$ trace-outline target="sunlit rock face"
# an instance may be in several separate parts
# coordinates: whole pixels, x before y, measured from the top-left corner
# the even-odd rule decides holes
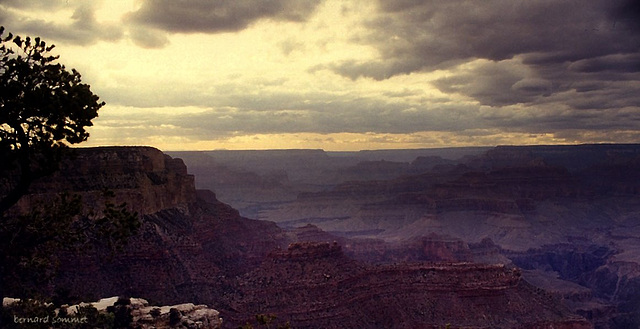
[[[105,313],[121,313],[130,314],[130,327],[142,329],[164,329],[180,327],[186,329],[221,329],[223,321],[219,316],[218,311],[205,305],[195,305],[192,303],[159,306],[151,305],[146,299],[136,298],[110,297],[108,298],[103,298],[95,302],[83,302],[75,305],[63,306],[58,312],[59,318],[78,319],[82,320],[80,310],[86,307],[94,307],[98,312]]]

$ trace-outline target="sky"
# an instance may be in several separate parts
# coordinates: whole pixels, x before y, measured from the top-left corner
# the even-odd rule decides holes
[[[93,92],[106,102],[90,130],[91,136],[84,146],[119,145],[150,145],[165,151],[227,149],[300,149],[351,150],[535,144],[640,143],[640,0],[627,0],[163,0],[0,0],[0,24],[15,35],[39,37],[56,45],[54,52],[65,67],[77,69]]]

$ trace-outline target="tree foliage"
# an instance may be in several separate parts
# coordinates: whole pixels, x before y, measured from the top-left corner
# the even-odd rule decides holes
[[[24,296],[29,294],[29,286],[35,287],[50,278],[55,270],[57,254],[61,251],[85,250],[91,245],[105,246],[114,251],[126,241],[140,226],[138,215],[129,211],[126,204],[115,205],[109,201],[112,194],[105,194],[105,205],[98,214],[90,209],[85,209],[78,195],[63,194],[51,200],[43,200],[27,213],[14,213],[11,209],[27,193],[32,181],[55,172],[63,155],[68,156],[69,146],[85,141],[89,135],[87,129],[98,115],[98,111],[105,103],[92,93],[89,85],[82,83],[80,74],[74,69],[68,70],[58,62],[58,56],[52,55],[53,45],[48,45],[39,38],[32,39],[5,33],[4,27],[0,27],[0,299],[8,287],[13,291],[20,290]]]
[[[23,38],[10,34],[4,36],[4,27],[0,27],[0,158],[3,159],[0,169],[3,173],[10,172],[17,173],[15,180],[8,182],[9,186],[0,199],[0,214],[15,204],[26,191],[35,178],[48,174],[54,170],[62,149],[69,145],[85,141],[89,135],[86,128],[92,125],[92,120],[97,117],[98,111],[104,104],[91,91],[89,85],[82,83],[80,74],[74,68],[70,71],[57,61],[59,56],[51,55],[54,45],[48,45],[39,38]]]

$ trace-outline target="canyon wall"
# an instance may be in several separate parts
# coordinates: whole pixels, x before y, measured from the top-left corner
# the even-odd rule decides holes
[[[291,244],[288,249],[271,254],[260,267],[242,277],[241,297],[232,302],[233,309],[245,313],[277,313],[279,318],[286,319],[296,328],[442,328],[448,325],[453,328],[593,328],[585,319],[574,315],[552,296],[522,280],[519,270],[499,264],[493,265],[465,263],[403,263],[384,265],[371,265],[352,260],[344,255],[339,245],[332,243],[306,243]],[[241,323],[232,312],[226,319],[232,323]]]
[[[640,205],[640,144],[598,144],[592,145],[527,146],[500,146],[463,154],[459,157],[447,157],[436,149],[428,155],[421,150],[402,150],[402,157],[394,156],[394,150],[373,152],[366,158],[347,152],[328,152],[322,163],[333,163],[324,171],[305,167],[308,161],[290,161],[287,166],[295,168],[297,178],[306,170],[315,181],[280,180],[278,186],[285,186],[290,192],[299,191],[296,197],[258,200],[249,196],[243,199],[242,187],[216,184],[213,175],[209,181],[218,193],[235,195],[233,200],[246,200],[241,209],[259,219],[273,221],[286,229],[303,231],[313,237],[313,227],[346,240],[335,239],[342,245],[345,254],[355,259],[386,263],[397,261],[460,260],[469,259],[480,262],[514,263],[525,268],[524,277],[545,289],[556,292],[572,309],[589,318],[599,328],[639,327],[640,315],[637,299],[640,257],[640,226],[637,221]],[[210,161],[252,172],[260,177],[267,173],[260,170],[258,161],[246,166],[240,161],[229,161],[229,154],[199,153]],[[438,237],[427,243],[429,252],[421,254],[418,241],[433,234]],[[597,265],[589,263],[594,257],[591,250],[608,250]],[[268,152],[252,151],[243,155],[268,161]],[[286,150],[278,154],[279,161],[286,162]],[[456,239],[469,245],[469,251],[457,244]],[[204,169],[199,172],[206,177],[209,173]],[[287,168],[279,177],[286,177]]]
[[[105,190],[116,193],[112,201],[117,204],[126,202],[131,210],[143,215],[152,214],[163,210],[176,208],[183,209],[196,201],[194,180],[194,176],[187,173],[187,167],[181,159],[174,159],[151,147],[101,147],[99,148],[89,148],[71,149],[60,164],[60,168],[53,175],[36,180],[30,187],[30,194],[23,197],[16,206],[20,211],[28,210],[36,203],[53,198],[62,191],[80,195],[88,208],[100,208],[103,204]]]
[[[312,227],[288,231],[271,222],[244,218],[233,208],[219,201],[212,191],[195,191],[193,179],[182,162],[151,148],[116,148],[78,149],[74,158],[63,161],[60,172],[33,185],[32,192],[19,206],[25,209],[37,202],[43,202],[61,192],[79,193],[88,207],[100,207],[103,189],[109,189],[115,194],[115,202],[125,202],[142,217],[142,227],[121,250],[109,250],[98,244],[87,250],[61,253],[60,270],[42,293],[78,300],[96,300],[105,296],[134,296],[144,298],[157,305],[186,303],[205,304],[220,311],[224,327],[235,328],[255,320],[255,314],[276,314],[281,322],[289,321],[294,328],[371,328],[440,327],[450,323],[453,328],[591,328],[589,323],[571,313],[554,297],[526,283],[511,266],[470,264],[474,252],[463,241],[451,237],[436,235],[417,237],[403,245],[391,246],[382,240],[358,240],[321,231]]]

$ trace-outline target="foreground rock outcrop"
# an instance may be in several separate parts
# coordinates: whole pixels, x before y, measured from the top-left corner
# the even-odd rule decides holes
[[[41,303],[31,301],[32,305],[42,305],[42,312],[36,316],[31,316],[27,314],[15,315],[12,321],[14,325],[24,324],[45,325],[52,325],[57,328],[72,327],[78,326],[96,328],[120,326],[139,329],[166,329],[170,328],[191,329],[220,329],[223,322],[219,316],[219,312],[205,305],[195,305],[191,303],[167,306],[151,306],[147,300],[138,298],[111,297],[101,299],[96,302],[87,303],[83,302],[75,305],[63,305],[59,308],[53,309]],[[21,300],[12,298],[3,298],[2,307],[11,310],[16,307],[22,307]],[[21,312],[28,311],[23,308]]]

